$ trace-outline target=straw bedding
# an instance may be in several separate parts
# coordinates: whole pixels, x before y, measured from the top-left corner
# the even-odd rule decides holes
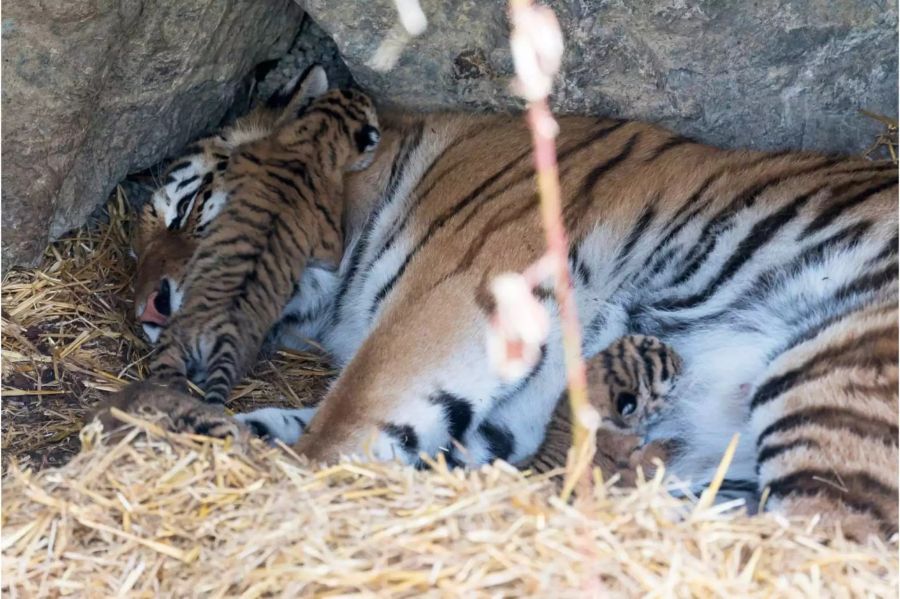
[[[423,472],[393,464],[345,464],[317,471],[284,448],[270,448],[255,440],[239,439],[233,443],[164,433],[157,425],[123,416],[135,426],[124,440],[111,445],[94,424],[82,430],[85,411],[106,393],[142,376],[148,351],[131,320],[126,202],[120,190],[108,207],[108,221],[51,245],[40,267],[9,272],[2,287],[3,434],[2,591],[10,596],[347,596],[559,596],[807,596],[814,595],[896,597],[900,583],[896,542],[855,545],[811,522],[792,522],[770,515],[749,518],[739,506],[712,505],[711,497],[690,501],[672,499],[661,476],[625,491],[598,480],[592,495],[563,503],[555,480],[523,474],[502,463],[472,473],[450,472],[441,464]],[[298,405],[321,394],[333,372],[321,356],[284,352],[261,366],[240,386],[230,407],[236,410],[263,404]]]
[[[556,497],[556,485],[544,478],[529,478],[502,464],[466,474],[437,466],[431,473],[393,465],[343,464],[316,472],[282,449],[270,449],[255,441],[231,446],[177,435],[164,439],[151,423],[147,437],[137,429],[115,446],[97,446],[75,457],[65,469],[26,474],[13,467],[4,487],[3,587],[9,596],[50,596],[69,593],[79,596],[335,596],[339,595],[418,596],[606,596],[655,594],[663,596],[897,596],[897,567],[894,549],[875,544],[862,548],[835,539],[827,547],[801,527],[769,517],[749,518],[735,511],[676,501],[656,478],[630,493],[598,485],[593,496],[568,506]],[[94,429],[84,432],[89,443],[98,443]]]

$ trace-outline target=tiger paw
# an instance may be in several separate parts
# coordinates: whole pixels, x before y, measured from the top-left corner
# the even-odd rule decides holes
[[[668,443],[664,441],[655,441],[645,444],[636,436],[602,429],[597,431],[594,465],[600,468],[605,478],[610,479],[615,476],[619,486],[630,487],[636,486],[639,477],[645,479],[653,477],[660,464],[665,464],[671,454]]]
[[[287,445],[292,445],[298,441],[316,411],[316,407],[301,408],[297,409],[269,407],[235,415],[235,419],[250,430],[254,435],[272,443],[279,440]]]
[[[618,339],[588,362],[587,377],[591,402],[601,415],[601,428],[622,433],[644,435],[646,428],[658,418],[666,404],[682,365],[681,359],[673,349],[655,337],[639,335],[628,335]]]
[[[642,445],[634,449],[628,459],[628,469],[635,473],[639,467],[645,478],[649,478],[654,475],[660,464],[665,464],[670,455],[670,450],[668,444],[663,441],[655,441]]]
[[[158,420],[159,424],[168,430],[179,433],[189,433],[218,438],[237,437],[242,429],[239,422],[227,415],[222,405],[205,403],[184,392],[147,381],[139,381],[129,385],[114,395],[103,405],[97,409],[89,420],[98,418],[106,431],[112,432],[112,439],[121,438],[123,423],[112,413],[112,408],[144,418]]]

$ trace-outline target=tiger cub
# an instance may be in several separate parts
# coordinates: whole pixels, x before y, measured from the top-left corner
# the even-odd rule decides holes
[[[648,428],[661,417],[682,366],[681,359],[675,351],[655,337],[639,335],[626,335],[586,362],[589,400],[599,414],[600,422],[596,437],[596,451],[593,463],[608,476],[618,471],[624,484],[632,483],[634,471],[639,464],[648,475],[654,467],[651,460],[656,457],[665,462],[666,444],[659,441],[644,445],[644,437]],[[536,453],[524,466],[538,473],[565,466],[567,453],[572,443],[571,413],[567,395],[563,394],[551,418],[544,441]]]
[[[192,379],[204,390],[206,402],[224,403],[231,389],[253,363],[267,334],[294,293],[297,280],[310,261],[337,269],[344,248],[342,188],[344,173],[368,167],[380,138],[376,114],[371,99],[357,91],[328,91],[324,71],[306,77],[302,95],[310,101],[301,105],[295,118],[277,128],[270,136],[240,145],[231,154],[216,186],[206,192],[228,199],[218,216],[210,222],[186,268],[184,303],[161,335],[158,353],[149,368],[153,380],[173,387]]]
[[[318,75],[318,67],[312,67],[287,82],[280,90],[250,112],[213,135],[192,143],[181,157],[170,164],[162,175],[162,184],[139,212],[133,234],[131,253],[137,260],[137,276],[134,283],[135,315],[146,336],[152,343],[156,343],[170,316],[180,308],[183,298],[183,288],[187,264],[209,224],[224,206],[227,196],[221,190],[221,180],[232,153],[238,147],[264,138],[293,117],[308,99],[308,77]]]

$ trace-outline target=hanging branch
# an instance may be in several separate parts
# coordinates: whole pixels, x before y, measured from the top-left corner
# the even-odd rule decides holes
[[[521,275],[506,275],[498,278],[491,287],[498,302],[488,348],[499,371],[512,377],[537,360],[540,345],[549,330],[543,308],[532,295],[532,290],[548,278],[553,280],[559,309],[572,421],[573,445],[568,454],[566,479],[562,494],[566,499],[579,481],[590,489],[590,471],[599,416],[588,400],[585,370],[581,347],[581,334],[568,265],[568,243],[563,221],[555,142],[558,128],[546,101],[561,63],[563,48],[562,34],[553,10],[532,4],[531,0],[510,0],[511,48],[517,77],[513,84],[514,91],[527,101],[527,121],[532,134],[535,168],[547,249],[545,255]]]

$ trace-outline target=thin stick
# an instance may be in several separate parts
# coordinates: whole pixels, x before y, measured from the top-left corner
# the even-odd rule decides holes
[[[559,306],[564,355],[572,420],[573,447],[576,455],[581,452],[593,434],[582,421],[581,415],[587,410],[592,409],[589,402],[580,328],[568,264],[568,241],[562,218],[561,193],[558,175],[555,141],[552,134],[555,129],[555,123],[546,100],[529,103],[527,117],[532,134],[532,139],[535,150],[534,157],[547,252],[555,267],[555,295]],[[588,468],[580,468],[581,472],[567,472],[567,478],[584,479],[589,487]],[[591,463],[592,454],[587,461],[587,465]]]
[[[528,73],[516,60],[517,82],[523,96],[529,100],[527,107],[527,121],[532,134],[534,158],[547,253],[541,260],[547,260],[552,264],[555,286],[555,295],[559,308],[570,405],[572,416],[573,451],[569,451],[567,473],[562,498],[567,498],[577,480],[581,480],[586,490],[591,488],[590,469],[594,449],[589,445],[594,435],[585,421],[594,410],[589,403],[580,329],[568,265],[568,242],[562,218],[562,205],[555,142],[555,135],[558,130],[547,101],[549,85],[556,73],[562,48],[540,44],[534,34],[541,35],[540,27],[550,36],[560,36],[558,24],[550,11],[543,7],[535,8],[530,0],[510,0],[514,58],[517,48],[524,52],[523,61],[538,68]]]

